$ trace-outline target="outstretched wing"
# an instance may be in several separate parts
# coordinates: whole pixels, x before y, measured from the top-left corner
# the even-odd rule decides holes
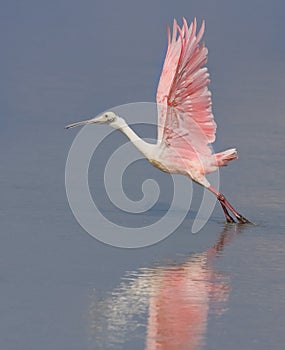
[[[214,142],[215,138],[216,126],[212,112],[211,105],[211,93],[208,89],[209,79],[209,73],[205,66],[208,51],[204,44],[200,42],[204,33],[205,25],[204,20],[197,35],[196,33],[197,27],[196,18],[188,28],[187,22],[183,17],[183,24],[180,29],[175,19],[173,25],[173,31],[171,36],[169,26],[168,29],[168,47],[164,64],[157,91],[158,117],[158,138],[159,142],[163,142],[169,147],[188,149],[192,148],[201,155],[207,155],[211,154],[211,150],[208,144]]]

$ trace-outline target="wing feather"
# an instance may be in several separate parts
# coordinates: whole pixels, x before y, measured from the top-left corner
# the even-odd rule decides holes
[[[212,112],[211,92],[207,89],[210,82],[208,70],[204,65],[207,61],[207,57],[208,51],[204,44],[200,42],[203,36],[205,28],[204,20],[196,36],[197,26],[196,18],[189,27],[184,17],[181,29],[174,18],[173,22],[172,35],[169,26],[167,30],[168,36],[168,46],[165,60],[157,92],[158,116],[158,136],[159,142],[164,142],[169,147],[183,148],[188,149],[192,148],[204,155],[211,154],[211,150],[208,144],[214,142],[215,138],[216,126]]]

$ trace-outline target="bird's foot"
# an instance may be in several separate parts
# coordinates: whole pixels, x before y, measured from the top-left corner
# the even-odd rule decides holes
[[[229,223],[235,223],[234,219],[229,215],[227,216],[226,217],[226,222]]]
[[[252,222],[251,222],[240,214],[237,214],[236,217],[239,222],[239,223],[244,224],[252,224]]]

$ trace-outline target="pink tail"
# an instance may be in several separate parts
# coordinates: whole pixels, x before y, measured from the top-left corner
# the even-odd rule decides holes
[[[238,158],[237,150],[234,148],[232,149],[231,149],[218,153],[214,155],[216,159],[217,165],[218,166],[226,166],[229,161],[233,160]]]

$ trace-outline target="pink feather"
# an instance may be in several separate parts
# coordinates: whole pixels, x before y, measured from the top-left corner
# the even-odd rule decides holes
[[[167,140],[167,144],[179,148],[187,149],[191,152],[193,149],[202,155],[210,155],[212,152],[208,144],[215,141],[216,125],[212,112],[211,105],[211,94],[208,88],[210,82],[208,70],[204,66],[207,61],[207,55],[208,51],[204,44],[200,42],[203,36],[205,27],[204,20],[196,36],[197,25],[196,18],[191,24],[189,28],[185,18],[183,18],[183,24],[180,29],[175,19],[173,23],[172,38],[168,28],[168,46],[165,60],[157,92],[158,114],[158,138],[161,143]],[[181,137],[177,137],[178,134],[183,134],[188,136]]]

